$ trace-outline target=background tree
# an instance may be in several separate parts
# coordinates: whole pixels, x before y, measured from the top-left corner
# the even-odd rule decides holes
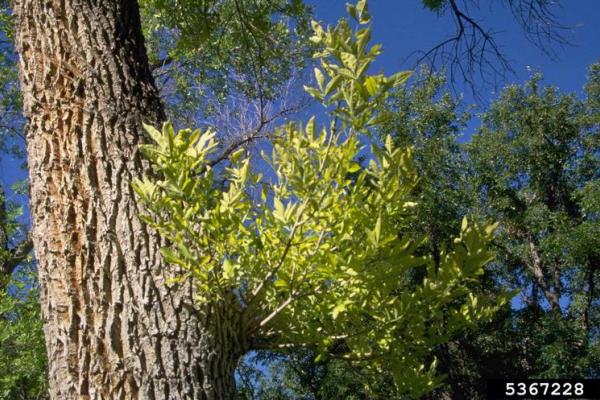
[[[461,187],[449,187],[451,195],[437,192],[449,199],[461,195],[461,209],[500,222],[500,233],[495,240],[499,256],[489,267],[478,290],[493,291],[506,287],[521,291],[521,301],[512,307],[507,306],[490,321],[439,348],[439,371],[447,374],[446,386],[433,392],[429,398],[485,398],[485,380],[489,378],[510,377],[594,377],[598,372],[597,343],[593,336],[599,320],[590,320],[588,315],[598,315],[594,309],[596,270],[588,261],[596,257],[597,220],[594,212],[583,212],[584,207],[593,207],[598,176],[598,116],[595,104],[594,84],[597,80],[598,66],[592,65],[585,99],[579,100],[573,95],[562,94],[554,87],[540,87],[541,77],[536,76],[524,86],[509,86],[484,115],[482,129],[462,148],[468,152],[459,157],[464,163],[461,169],[444,168],[434,169],[434,176],[449,171],[460,175],[466,184]],[[532,238],[542,244],[543,250],[528,240]],[[435,205],[430,212],[435,214],[441,207]],[[536,273],[535,260],[539,262],[540,271]],[[442,160],[453,159],[444,154]],[[545,295],[542,286],[547,288]]]
[[[47,369],[34,264],[31,259],[32,244],[26,224],[22,220],[23,207],[15,199],[26,195],[27,188],[24,182],[12,181],[7,194],[0,183],[0,399],[39,399],[46,398],[46,375]],[[20,163],[25,155],[23,149],[24,139],[22,132],[21,97],[17,82],[12,30],[12,21],[7,2],[0,2],[0,151],[3,159],[8,158]]]
[[[267,125],[272,119],[289,114],[301,104],[302,91],[288,93],[290,80],[299,76],[303,68],[310,60],[312,46],[309,40],[311,9],[301,1],[253,1],[239,0],[192,2],[178,2],[146,0],[140,2],[144,34],[152,68],[170,120],[184,126],[211,124],[214,116],[226,105],[229,118],[244,111],[236,108],[237,103],[255,102],[256,107],[255,116],[259,124]],[[247,138],[250,132],[264,129],[250,129],[241,136],[237,135],[232,136],[220,129],[219,133],[224,143],[228,145]],[[289,97],[281,93],[292,94],[296,98],[292,107]]]
[[[468,150],[476,172],[476,181],[479,189],[481,213],[501,221],[500,235],[496,241],[505,284],[521,289],[522,310],[515,313],[520,329],[520,340],[526,343],[519,358],[525,374],[532,376],[585,376],[597,369],[594,349],[597,345],[593,326],[597,326],[596,283],[598,268],[598,233],[600,228],[595,207],[600,166],[598,155],[598,115],[595,105],[597,95],[594,84],[597,80],[598,65],[591,67],[586,99],[578,100],[572,95],[560,94],[555,87],[540,87],[541,76],[536,76],[523,87],[509,86],[486,115],[483,128],[474,138]]]
[[[146,127],[155,143],[142,147],[159,177],[136,180],[133,186],[150,213],[142,218],[171,243],[161,249],[166,261],[188,271],[182,279],[193,282],[200,311],[221,317],[209,322],[220,337],[215,349],[230,361],[221,372],[233,374],[237,358],[247,350],[308,348],[318,353],[318,359],[333,357],[363,365],[365,372],[388,370],[397,388],[391,387],[396,396],[406,392],[415,397],[437,385],[431,350],[473,321],[486,318],[505,297],[474,296],[468,288],[490,257],[483,244],[494,228],[469,225],[465,218],[452,247],[441,253],[438,262],[419,254],[422,240],[398,233],[401,228],[409,229],[405,218],[414,204],[406,200],[416,180],[409,151],[395,146],[389,136],[383,146],[375,146],[368,167],[362,168],[355,160],[360,150],[358,141],[385,118],[377,111],[391,88],[405,82],[408,73],[368,75],[366,71],[379,53],[379,46],[367,47],[370,35],[365,1],[347,7],[359,26],[355,34],[346,19],[326,30],[315,22],[313,41],[323,47],[317,54],[322,66],[314,70],[318,86],[305,88],[312,96],[330,108],[331,126],[318,131],[313,117],[303,128],[293,123],[283,128],[274,143],[272,156],[264,156],[272,171],[272,180],[250,172],[250,159],[237,150],[224,174],[213,171],[214,133],[186,130],[176,132],[166,123],[161,131]]]

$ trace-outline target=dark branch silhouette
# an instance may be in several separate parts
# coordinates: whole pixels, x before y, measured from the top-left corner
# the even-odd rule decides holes
[[[464,82],[472,91],[475,98],[482,101],[479,90],[483,87],[496,88],[504,82],[508,76],[514,73],[512,65],[497,39],[499,32],[487,27],[475,17],[473,11],[479,8],[479,2],[474,0],[446,0],[435,10],[439,15],[450,14],[455,22],[455,30],[453,34],[428,50],[416,52],[415,66],[421,64],[429,65],[431,71],[437,71],[442,67],[446,68],[452,86],[459,82]],[[520,25],[527,40],[540,49],[545,55],[554,60],[558,58],[557,48],[570,44],[568,37],[571,28],[561,23],[554,12],[558,2],[546,0],[504,0],[503,2],[510,10],[516,22]]]

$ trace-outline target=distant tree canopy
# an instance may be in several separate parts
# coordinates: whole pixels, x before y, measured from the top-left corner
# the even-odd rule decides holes
[[[438,344],[439,336],[428,336],[426,343],[410,348],[415,354],[403,364],[413,369],[424,353],[427,366],[436,356],[437,366],[428,371],[418,371],[414,391],[432,386],[425,378],[447,374],[446,384],[429,395],[433,400],[442,396],[482,398],[484,378],[497,376],[499,369],[530,377],[598,376],[600,369],[598,331],[598,215],[600,208],[598,161],[600,110],[600,65],[592,65],[584,99],[562,93],[555,88],[543,86],[539,75],[523,86],[509,86],[485,114],[481,129],[470,143],[459,143],[469,116],[459,101],[443,89],[447,79],[423,70],[409,87],[398,86],[380,97],[386,76],[359,75],[361,54],[353,53],[348,27],[335,28],[343,51],[335,53],[311,36],[311,7],[303,1],[183,1],[141,0],[142,23],[150,66],[170,118],[181,124],[217,128],[220,147],[211,148],[210,165],[234,163],[210,189],[210,205],[231,186],[249,158],[236,150],[245,146],[254,155],[252,144],[274,140],[280,158],[272,161],[278,170],[323,158],[358,156],[348,164],[346,191],[361,182],[361,174],[370,176],[361,193],[366,197],[376,188],[375,170],[368,166],[362,153],[324,153],[318,138],[308,136],[311,124],[295,125],[287,131],[275,128],[308,104],[292,83],[305,81],[312,52],[321,50],[321,58],[333,55],[338,65],[334,75],[324,67],[315,75],[311,95],[331,108],[350,99],[351,107],[337,108],[333,117],[344,120],[348,133],[366,124],[376,147],[387,153],[413,146],[411,169],[420,178],[406,185],[410,213],[398,211],[399,201],[383,211],[403,214],[393,224],[381,219],[380,228],[420,244],[404,254],[428,260],[425,264],[439,268],[461,229],[461,218],[499,221],[500,229],[493,242],[497,260],[483,271],[483,279],[463,287],[483,299],[504,294],[501,288],[521,289],[517,308],[505,305],[491,321],[478,323],[473,333],[454,327],[455,340]],[[320,318],[298,328],[296,339],[321,323],[330,335],[312,336],[314,347],[295,351],[282,349],[258,355],[274,373],[266,378],[246,363],[239,365],[240,381],[240,393],[248,398],[389,398],[397,393],[392,376],[403,372],[384,367],[394,360],[382,356],[377,375],[367,363],[344,359],[369,346],[385,349],[404,337],[395,330],[398,321],[385,314],[364,337],[352,342],[333,334],[343,322],[355,330],[366,311],[344,298],[362,298],[374,310],[379,303],[364,295],[385,278],[363,275],[344,290],[332,291],[320,309],[308,301],[295,309],[317,312]],[[27,195],[26,183],[6,182],[0,194],[0,398],[46,398],[47,364],[31,252],[29,224],[22,219],[19,205],[4,193],[14,183],[13,193]],[[416,55],[417,62],[448,71],[448,80],[477,87],[480,83],[502,83],[511,69],[493,29],[477,18],[477,4],[468,0],[423,0],[423,5],[439,16],[453,18],[456,29],[450,37]],[[0,0],[0,152],[18,162],[24,158],[23,105],[16,66],[14,18],[8,1]],[[552,58],[556,47],[568,43],[568,31],[554,13],[558,4],[541,0],[508,0],[498,3],[509,8],[527,38]],[[303,294],[289,264],[282,264],[283,279],[276,280],[262,303],[276,307],[260,321],[279,327],[291,324],[289,300]],[[285,234],[284,221],[298,196],[285,192],[274,210],[260,210],[275,234]],[[225,283],[236,282],[240,294],[247,290],[236,254],[217,266]],[[367,230],[345,245],[356,249],[376,239],[378,217],[361,213]],[[388,295],[421,285],[426,274],[417,267],[404,271],[402,285],[395,291],[382,284]],[[357,91],[337,87],[349,71],[366,78]],[[321,240],[306,230],[307,245],[332,246],[328,233]],[[256,197],[265,186],[267,202],[276,199],[267,182],[252,182]],[[321,281],[338,278],[334,269],[314,272]],[[368,20],[368,12],[354,8],[353,14]],[[413,315],[411,319],[429,327],[432,322]],[[293,254],[295,261],[307,263],[302,254]],[[340,219],[352,208],[337,209]],[[329,135],[341,128],[339,124],[328,128]],[[365,105],[376,115],[361,114]],[[368,41],[368,34],[363,31],[358,41]],[[397,310],[405,299],[395,298]]]
[[[310,7],[298,0],[256,1],[252,0],[200,1],[141,0],[140,4],[145,37],[151,65],[163,98],[172,117],[179,119],[185,117],[188,124],[214,112],[206,98],[225,102],[232,94],[257,100],[262,104],[281,98],[282,87],[293,77],[297,76],[310,58],[312,45],[308,40],[310,33]]]

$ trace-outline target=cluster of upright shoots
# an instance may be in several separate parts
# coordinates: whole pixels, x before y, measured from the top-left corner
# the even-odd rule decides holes
[[[453,248],[444,250],[437,262],[420,250],[427,237],[419,238],[406,231],[408,217],[415,204],[410,193],[419,179],[411,160],[411,148],[398,148],[389,136],[380,144],[370,135],[386,118],[382,106],[393,87],[403,84],[411,73],[401,72],[390,76],[369,74],[370,66],[381,51],[379,44],[368,48],[371,32],[366,0],[347,7],[351,18],[326,29],[313,21],[314,37],[320,66],[314,70],[316,85],[305,90],[323,105],[330,122],[321,127],[313,118],[304,124],[291,123],[279,129],[261,168],[252,165],[246,150],[241,149],[230,155],[227,169],[218,173],[211,165],[218,147],[215,132],[185,129],[176,132],[168,122],[161,130],[145,126],[154,143],[142,147],[156,174],[132,184],[147,212],[141,217],[170,244],[161,251],[166,262],[186,272],[182,278],[193,281],[199,307],[226,306],[244,321],[243,327],[257,348],[278,349],[301,346],[312,348],[322,357],[336,357],[363,364],[374,372],[384,369],[394,377],[398,391],[417,395],[439,385],[432,349],[477,320],[489,318],[506,297],[492,299],[473,294],[470,285],[477,280],[492,257],[486,247],[495,226],[481,226],[464,220]],[[367,138],[374,143],[368,152],[361,143]],[[359,163],[359,153],[368,160]]]

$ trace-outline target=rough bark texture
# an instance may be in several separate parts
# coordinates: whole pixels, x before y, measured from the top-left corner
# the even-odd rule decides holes
[[[158,124],[165,116],[148,66],[136,2],[131,0],[15,0],[17,50],[20,55],[20,75],[28,124],[27,129],[34,245],[39,267],[42,306],[49,362],[50,394],[53,399],[231,399],[234,387],[233,372],[242,350],[236,325],[228,323],[221,307],[200,311],[193,306],[191,286],[167,284],[159,254],[160,238],[145,228],[136,216],[139,211],[129,182],[144,172],[145,167],[136,146],[145,139],[140,128],[141,122]]]

